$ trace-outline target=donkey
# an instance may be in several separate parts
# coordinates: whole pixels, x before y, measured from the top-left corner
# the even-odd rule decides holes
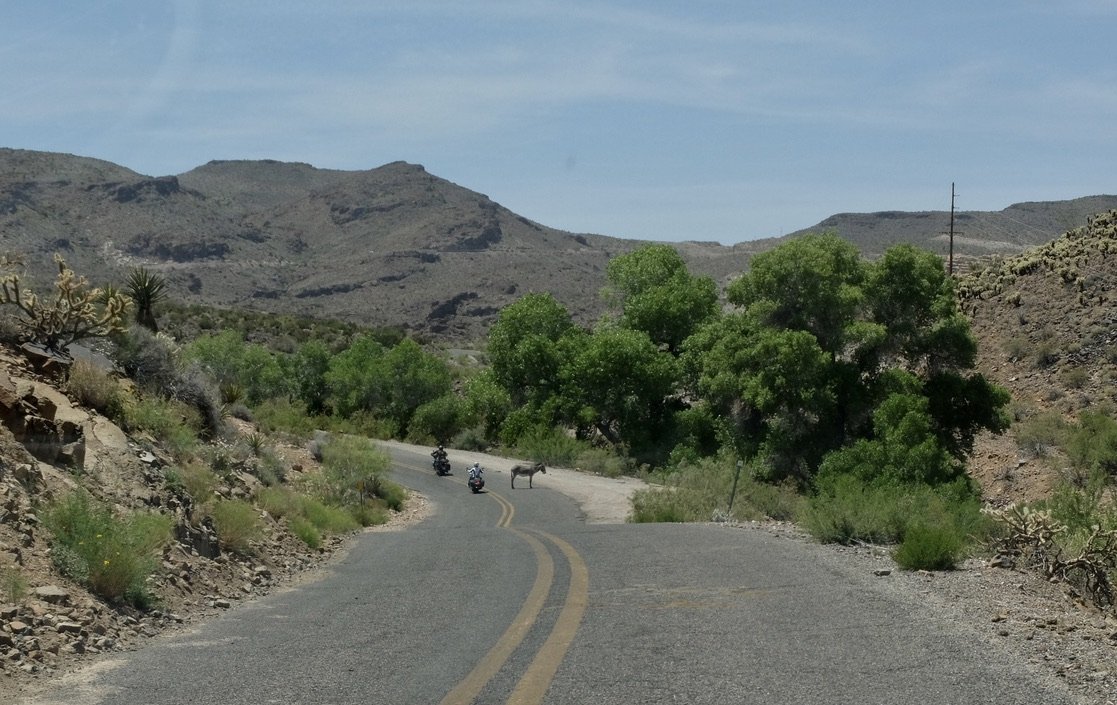
[[[520,475],[526,475],[529,479],[529,488],[531,488],[533,476],[538,472],[546,474],[546,467],[541,463],[536,463],[530,466],[522,465],[516,465],[511,468],[511,485],[514,490],[515,486],[515,478]]]

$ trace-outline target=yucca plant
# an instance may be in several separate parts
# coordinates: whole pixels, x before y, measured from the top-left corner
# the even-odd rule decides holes
[[[150,272],[141,266],[131,269],[127,284],[128,292],[135,306],[136,322],[154,332],[158,330],[157,324],[154,313],[154,306],[167,297],[166,280],[161,275]]]

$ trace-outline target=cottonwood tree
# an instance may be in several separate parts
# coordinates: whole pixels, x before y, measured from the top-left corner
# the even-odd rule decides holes
[[[902,449],[927,451],[920,476],[929,481],[947,480],[961,472],[961,460],[972,451],[974,435],[982,429],[1004,431],[1007,393],[972,371],[977,344],[954,302],[952,284],[938,257],[906,245],[891,249],[876,263],[863,262],[853,246],[830,234],[804,236],[753,258],[749,272],[728,286],[727,297],[738,309],[698,330],[684,345],[684,363],[691,389],[731,423],[740,446],[764,459],[772,479],[793,478],[806,485],[827,453],[863,441],[880,446],[859,446],[862,467],[881,470],[880,458]],[[915,472],[909,467],[895,470],[902,475]]]
[[[718,310],[718,297],[715,283],[711,278],[692,276],[676,250],[668,245],[652,244],[613,259],[609,262],[606,272],[610,287],[606,289],[606,296],[614,299],[621,309],[621,325],[645,332],[655,344],[664,346],[671,354],[677,355],[683,341],[703,323],[715,316]]]

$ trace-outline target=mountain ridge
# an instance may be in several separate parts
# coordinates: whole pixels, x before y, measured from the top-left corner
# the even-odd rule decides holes
[[[401,327],[421,336],[462,341],[481,339],[501,309],[529,291],[550,291],[580,324],[592,324],[606,309],[600,294],[609,260],[649,242],[553,229],[509,210],[487,196],[431,174],[421,165],[398,161],[363,171],[321,169],[305,163],[270,160],[214,160],[177,175],[150,177],[107,161],[65,154],[2,148],[0,152],[0,233],[3,251],[24,254],[28,275],[41,286],[53,280],[55,251],[94,282],[122,281],[131,267],[141,266],[165,276],[173,297],[189,302],[337,319],[365,325]],[[836,214],[816,225],[784,236],[729,245],[693,240],[672,243],[695,273],[710,275],[721,286],[746,269],[751,257],[804,233],[832,229],[872,258],[898,242],[911,242],[944,256],[948,248],[940,235],[948,213],[881,211],[874,214]],[[955,219],[967,224],[955,242],[955,260],[975,259],[990,254],[1012,254],[1054,238],[1099,211],[1117,207],[1117,196],[1094,196],[1070,201],[1015,204],[1000,212],[961,212]]]

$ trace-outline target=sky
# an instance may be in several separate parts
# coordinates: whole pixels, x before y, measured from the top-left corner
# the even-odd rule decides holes
[[[530,220],[563,230],[645,240],[738,242],[792,233],[840,212],[949,210],[952,181],[958,210],[999,210],[1013,203],[1117,193],[1117,0],[860,1],[642,0],[99,0],[95,2],[8,0],[0,27],[0,147],[62,152],[107,160],[150,176],[177,175],[214,159],[271,159],[359,171],[401,159],[488,197]]]

